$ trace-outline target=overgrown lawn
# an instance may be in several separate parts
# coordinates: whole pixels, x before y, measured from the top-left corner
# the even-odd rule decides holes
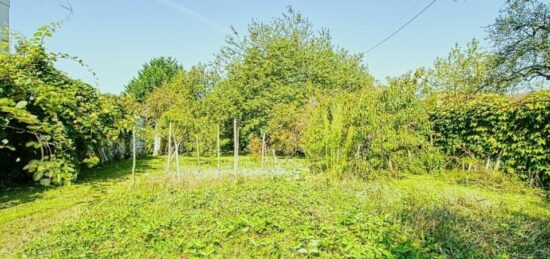
[[[50,222],[43,234],[32,236],[5,254],[35,257],[159,257],[168,258],[191,257],[300,257],[318,256],[325,257],[431,257],[441,255],[453,257],[550,257],[550,205],[540,190],[523,187],[522,183],[511,180],[499,174],[475,172],[450,172],[439,175],[406,175],[399,179],[382,179],[367,181],[356,179],[330,180],[321,175],[311,176],[300,170],[278,169],[289,173],[270,176],[241,177],[235,182],[229,173],[207,178],[186,175],[179,184],[164,176],[164,164],[161,159],[153,159],[144,164],[151,168],[140,172],[136,188],[132,190],[128,176],[120,176],[125,180],[108,180],[111,184],[108,192],[89,190],[98,198],[82,203],[76,202],[67,208],[78,208],[79,212],[62,218],[63,222],[57,225],[50,221],[59,220],[44,213],[42,218],[21,216],[16,222],[24,229],[29,225]],[[86,185],[103,180],[99,179],[49,191],[59,194],[44,197],[45,202],[55,200],[83,189]],[[0,228],[6,226],[10,208],[25,206],[40,208],[40,200],[35,200],[0,209]],[[298,168],[305,162],[298,160],[289,160],[288,165]],[[245,158],[242,166],[254,165],[253,161]],[[214,169],[213,165],[202,166],[205,172]],[[187,167],[193,164],[191,158],[185,158]],[[271,169],[257,165],[267,171]]]

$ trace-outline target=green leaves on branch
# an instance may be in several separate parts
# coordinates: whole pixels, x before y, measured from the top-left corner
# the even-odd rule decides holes
[[[125,93],[133,97],[138,101],[143,101],[151,91],[172,79],[173,77],[177,75],[181,68],[173,58],[159,57],[161,58],[155,58],[143,65],[142,69],[138,72],[138,76],[133,78],[126,86]]]
[[[33,174],[33,179],[45,185],[69,183],[76,175],[82,165],[93,166],[99,162],[99,155],[113,146],[118,138],[127,133],[135,121],[128,108],[131,102],[124,98],[101,94],[91,86],[69,77],[63,72],[56,69],[54,63],[60,55],[47,52],[42,45],[44,38],[51,36],[54,29],[53,25],[43,27],[29,40],[19,35],[15,53],[5,53],[0,55],[0,137],[3,141],[0,145],[0,173],[1,181],[9,181],[13,178],[19,178],[25,170]],[[107,158],[105,153],[103,159]]]
[[[240,126],[240,142],[244,149],[252,139],[261,137],[263,133],[267,134],[268,141],[281,153],[300,153],[297,142],[293,144],[288,142],[299,137],[302,126],[295,120],[301,117],[289,112],[302,110],[311,96],[319,92],[329,93],[350,92],[365,88],[373,87],[374,81],[363,64],[362,56],[351,54],[333,45],[330,35],[326,30],[316,31],[310,22],[299,13],[290,8],[283,15],[268,22],[253,21],[248,27],[248,35],[230,35],[226,45],[218,56],[217,63],[226,76],[212,93],[220,98],[218,106],[227,107],[226,120],[238,119]],[[284,130],[276,124],[281,123],[289,127]]]
[[[304,149],[312,164],[314,170],[328,171],[339,178],[345,173],[359,174],[364,177],[369,177],[380,171],[395,174],[400,171],[421,172],[441,169],[444,165],[442,155],[427,141],[429,133],[429,123],[424,104],[416,95],[418,89],[417,78],[411,75],[407,75],[400,78],[390,79],[388,87],[328,97],[320,97],[315,105],[314,111],[308,124],[304,138]]]
[[[499,167],[509,172],[515,173],[525,179],[537,180],[545,184],[550,183],[550,90],[530,93],[519,101],[502,96],[492,95],[460,96],[455,95],[440,97],[438,106],[434,107],[430,115],[437,145],[441,146],[446,153],[455,157],[470,157],[483,160],[492,168]]]
[[[536,82],[543,86],[548,87],[550,79],[550,4],[548,1],[532,0],[508,0],[505,7],[501,11],[495,22],[488,29],[489,37],[493,44],[497,58],[495,68],[499,81],[510,82],[528,82],[530,86],[537,85],[531,83]]]

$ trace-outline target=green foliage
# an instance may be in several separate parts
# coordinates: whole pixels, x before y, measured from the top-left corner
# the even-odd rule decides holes
[[[548,245],[550,238],[550,208],[539,190],[527,188],[520,183],[500,175],[480,173],[449,172],[439,175],[406,175],[401,179],[366,181],[354,178],[331,182],[322,177],[291,176],[233,180],[221,178],[198,181],[186,181],[184,186],[158,184],[157,180],[165,178],[163,159],[140,161],[144,174],[139,174],[137,189],[127,191],[132,179],[123,175],[129,171],[130,163],[124,162],[111,165],[94,174],[96,178],[78,185],[51,189],[45,192],[40,202],[27,202],[15,207],[0,210],[0,230],[17,231],[17,227],[27,229],[34,218],[31,214],[23,214],[6,224],[6,218],[21,210],[30,213],[29,207],[45,210],[44,204],[54,205],[70,199],[70,205],[41,221],[49,222],[53,218],[63,217],[65,222],[45,227],[50,230],[23,240],[16,236],[0,236],[9,242],[0,242],[0,251],[5,251],[5,257],[167,257],[286,257],[423,258],[447,257],[452,258],[489,258],[500,257],[523,258],[528,257],[543,258],[550,253]],[[9,246],[13,240],[20,240],[19,250]],[[70,209],[84,213],[72,215],[63,213]],[[107,190],[100,183],[108,182]],[[489,183],[498,183],[498,189]],[[194,159],[185,158],[188,164]]]
[[[318,101],[307,127],[304,139],[304,149],[315,170],[327,170],[339,176],[345,173],[352,173],[368,177],[372,174],[384,170],[392,174],[400,171],[417,172],[437,170],[443,167],[442,158],[437,149],[433,148],[427,141],[429,130],[428,116],[422,101],[417,97],[418,87],[418,77],[410,74],[399,78],[390,79],[388,87],[349,94],[344,94],[334,97],[321,97]]]
[[[547,87],[550,77],[550,3],[546,1],[532,0],[508,0],[505,7],[500,12],[499,16],[494,23],[488,28],[489,36],[495,49],[497,57],[496,69],[499,81],[518,83],[524,81],[530,82],[539,78],[543,86]]]
[[[432,69],[429,70],[428,79],[431,89],[438,92],[454,93],[471,94],[484,92],[499,93],[507,92],[509,85],[502,83],[499,85],[495,84],[494,75],[495,55],[480,50],[479,42],[474,39],[467,45],[465,49],[461,49],[458,45],[452,48],[447,58],[437,58]]]
[[[550,145],[548,137],[550,133],[550,91],[531,92],[520,101],[514,101],[503,96],[489,95],[465,96],[458,96],[454,95],[440,98],[439,103],[432,111],[430,116],[436,136],[436,144],[442,147],[449,155],[457,157],[466,156],[488,161],[486,166],[493,168],[499,166],[504,170],[519,174],[522,178],[541,181],[548,185],[550,178]]]
[[[137,76],[132,79],[126,86],[125,93],[133,97],[138,101],[143,101],[152,90],[160,86],[178,74],[182,67],[172,58],[161,57],[151,59],[148,63],[144,64]]]
[[[335,92],[356,90],[373,86],[373,79],[362,64],[362,56],[350,54],[334,46],[327,31],[315,32],[312,26],[301,14],[289,9],[283,16],[267,23],[255,21],[248,25],[248,35],[242,36],[236,33],[228,38],[228,42],[216,60],[225,77],[214,91],[220,106],[226,107],[226,124],[229,125],[233,118],[237,118],[240,126],[240,142],[244,148],[252,138],[259,137],[264,132],[269,136],[273,133],[267,131],[269,122],[277,108],[294,107],[301,108],[305,105],[311,94],[318,90]],[[296,147],[281,147],[280,153],[294,152]],[[276,138],[281,139],[284,134],[277,129]]]
[[[268,142],[269,147],[275,150],[282,155],[302,155],[303,151],[301,144],[302,137],[304,133],[308,119],[309,112],[311,112],[308,105],[300,107],[293,104],[279,104],[274,106],[270,114],[266,128],[266,132],[269,133],[267,142]]]
[[[161,135],[167,138],[170,123],[172,123],[172,127],[174,135],[182,150],[196,150],[196,138],[199,138],[199,148],[201,152],[214,151],[216,138],[216,126],[220,120],[215,111],[221,107],[212,107],[210,101],[205,99],[210,90],[212,82],[216,78],[201,65],[193,67],[188,71],[181,69],[176,76],[155,89],[148,95],[143,104],[143,113],[148,120],[154,124],[156,133]]]
[[[97,156],[101,149],[122,135],[132,122],[123,105],[123,101],[111,96],[102,95],[94,88],[80,81],[72,79],[54,67],[54,62],[60,56],[46,52],[42,44],[45,37],[51,36],[55,25],[40,28],[31,40],[20,37],[14,54],[0,53],[0,139],[4,143],[0,147],[0,173],[3,182],[20,177],[23,169],[33,174],[34,180],[46,185],[53,183],[57,184],[68,183],[75,178],[81,164],[95,165],[98,160]]]

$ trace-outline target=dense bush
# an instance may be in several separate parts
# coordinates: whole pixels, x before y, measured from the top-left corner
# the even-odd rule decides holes
[[[440,97],[436,106],[432,110],[430,116],[435,134],[435,143],[443,148],[448,154],[458,158],[469,157],[483,160],[487,168],[500,169],[517,174],[524,179],[535,180],[546,184],[550,183],[550,91],[544,91],[532,92],[518,102],[504,96],[490,95],[464,96],[453,95]]]
[[[51,35],[52,27],[43,27],[30,39],[20,38],[14,54],[4,53],[0,56],[0,182],[27,175],[23,171],[33,173],[33,179],[45,185],[67,183],[74,179],[81,165],[93,166],[109,156],[104,148],[109,147],[132,126],[132,121],[123,107],[125,100],[101,94],[94,88],[80,81],[72,79],[67,75],[54,67],[54,63],[59,56],[47,52],[43,46],[43,38]]]
[[[303,155],[303,150],[301,144],[301,140],[306,127],[307,118],[310,112],[307,105],[304,107],[291,104],[278,104],[273,109],[269,117],[267,125],[268,139],[268,143],[271,148],[280,154],[285,155]]]
[[[388,87],[372,90],[366,90],[352,94],[344,94],[334,97],[324,97],[320,98],[309,121],[303,141],[305,153],[311,161],[314,169],[323,171],[327,170],[339,175],[346,172],[352,172],[367,177],[375,172],[384,171],[394,174],[399,171],[419,172],[438,169],[443,166],[441,156],[438,150],[431,146],[427,139],[429,131],[428,115],[422,101],[416,96],[417,90],[416,79],[410,75],[401,78],[391,79]]]

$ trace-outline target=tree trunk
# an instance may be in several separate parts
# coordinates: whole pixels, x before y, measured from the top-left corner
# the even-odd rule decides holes
[[[216,142],[217,146],[217,162],[218,174],[220,170],[220,131],[219,124],[217,124],[217,144]]]
[[[178,183],[180,182],[180,178],[179,161],[179,142],[176,142],[175,140],[175,151],[176,167],[176,174]],[[181,140],[180,141],[181,143]]]
[[[170,121],[169,125],[168,140],[168,148],[167,153],[168,153],[167,157],[166,170],[167,175],[169,173],[170,165],[171,156],[172,142],[171,143],[172,137],[172,124]]]
[[[153,156],[157,156],[160,154],[161,144],[161,137],[158,131],[158,123],[155,122],[155,127],[153,151]]]
[[[264,164],[265,160],[265,133],[262,133],[262,165]]]
[[[237,125],[237,119],[234,119],[233,124],[234,130],[233,134],[234,132],[234,176],[235,180],[237,178],[238,166],[238,161],[239,143],[239,139]]]
[[[134,126],[132,134],[133,144],[133,154],[132,171],[132,186],[135,187],[135,176],[136,158],[136,135],[135,130],[136,130],[135,126]]]
[[[198,166],[200,163],[200,157],[199,142],[199,137],[200,136],[196,135],[196,148],[197,162]]]
[[[276,173],[277,172],[276,163],[277,163],[277,159],[276,154],[274,149],[272,149],[273,163],[272,162],[273,171],[274,169]]]

